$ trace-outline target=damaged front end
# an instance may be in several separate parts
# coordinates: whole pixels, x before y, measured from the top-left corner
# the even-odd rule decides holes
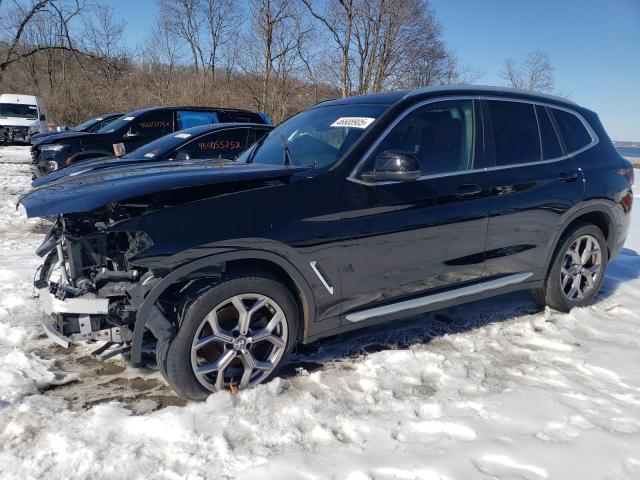
[[[151,239],[143,232],[112,232],[109,227],[117,220],[118,212],[113,207],[91,214],[74,214],[60,215],[47,237],[37,252],[44,260],[34,279],[34,286],[43,308],[42,321],[46,334],[65,349],[71,343],[81,341],[106,341],[109,345],[118,344],[125,345],[132,340],[137,310],[141,299],[140,290],[142,284],[151,289],[155,279],[149,270],[131,265],[128,260],[152,245]]]

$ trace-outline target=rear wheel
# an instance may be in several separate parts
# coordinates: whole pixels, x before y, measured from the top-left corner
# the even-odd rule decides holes
[[[177,334],[164,349],[161,369],[170,385],[181,397],[191,400],[202,400],[215,391],[226,389],[243,389],[255,386],[273,377],[292,348],[297,337],[298,315],[296,303],[289,289],[277,280],[268,276],[256,275],[231,278],[199,294],[187,309]]]
[[[596,295],[602,283],[608,259],[608,252],[604,235],[598,227],[589,224],[576,227],[564,236],[559,247],[556,252],[543,287],[533,291],[534,298],[540,305],[547,305],[556,310],[567,312],[572,308],[588,305]]]

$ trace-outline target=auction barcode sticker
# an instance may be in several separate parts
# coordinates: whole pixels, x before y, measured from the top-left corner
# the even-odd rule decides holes
[[[376,119],[367,117],[341,117],[332,123],[330,127],[337,127],[356,128],[365,129]]]
[[[176,134],[175,137],[176,138],[186,139],[191,137],[191,134],[187,133],[178,133],[180,134]]]

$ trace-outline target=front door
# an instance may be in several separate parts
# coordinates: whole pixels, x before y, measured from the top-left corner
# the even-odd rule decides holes
[[[405,297],[420,296],[423,292],[478,280],[482,275],[489,205],[489,187],[483,172],[484,161],[482,136],[475,135],[480,117],[476,102],[468,99],[426,103],[410,110],[387,132],[352,178],[345,183],[342,231],[347,237],[343,243],[342,281],[345,313]],[[388,150],[400,150],[417,156],[423,176],[417,181],[369,183],[362,180],[361,175],[371,169],[376,156]]]

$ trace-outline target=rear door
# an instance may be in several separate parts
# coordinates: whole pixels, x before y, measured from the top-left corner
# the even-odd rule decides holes
[[[513,100],[484,100],[482,110],[486,128],[485,134],[488,150],[493,158],[494,166],[487,169],[487,178],[491,185],[490,210],[484,276],[493,276],[514,273],[532,273],[531,281],[544,275],[543,267],[558,230],[563,223],[568,211],[581,202],[583,197],[582,173],[573,157],[566,155],[558,135],[556,122],[547,106]]]

